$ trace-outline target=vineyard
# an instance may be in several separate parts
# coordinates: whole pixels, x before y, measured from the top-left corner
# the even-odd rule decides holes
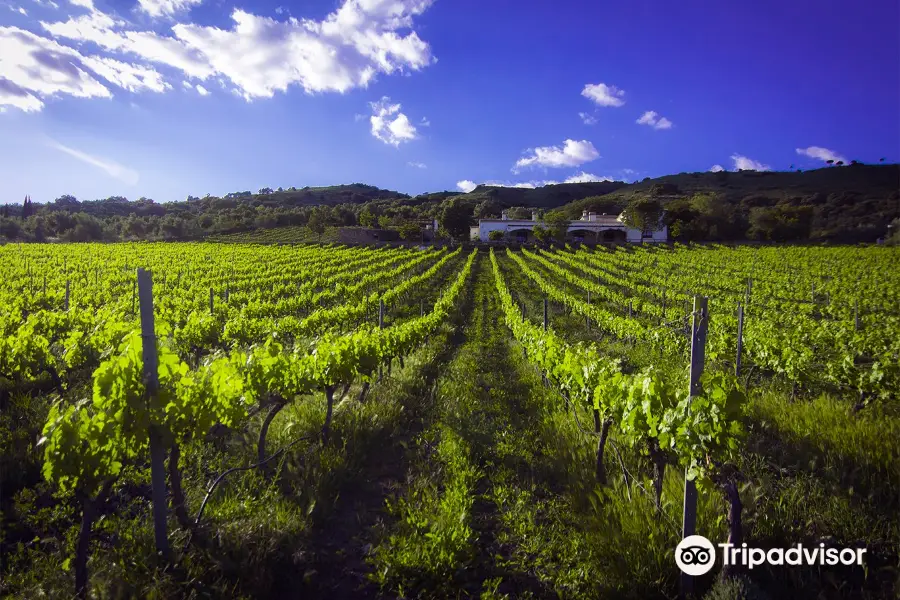
[[[306,598],[672,598],[682,594],[712,598],[894,598],[900,589],[900,250],[881,247],[725,247],[494,249],[204,243],[0,245],[0,498],[2,514],[0,593],[13,597]],[[716,542],[776,549],[796,545],[866,548],[865,566],[719,567],[704,576],[682,578],[674,560],[675,545],[692,532]]]

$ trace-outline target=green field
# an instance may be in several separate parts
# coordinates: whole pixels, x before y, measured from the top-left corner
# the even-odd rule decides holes
[[[866,549],[864,566],[757,566],[751,570],[715,568],[692,581],[697,598],[896,598],[900,586],[900,248],[697,246],[504,250],[388,248],[207,243],[0,245],[0,498],[2,513],[0,593],[9,597],[184,598],[673,598],[680,592],[674,547],[681,541],[685,477],[698,487],[696,532],[713,541],[769,549],[795,546]],[[141,336],[142,300],[146,332],[149,297],[138,292],[139,269],[151,273],[157,383],[143,372],[154,338]],[[703,377],[689,396],[692,341],[704,350]],[[737,368],[738,306],[743,310],[741,366]]]

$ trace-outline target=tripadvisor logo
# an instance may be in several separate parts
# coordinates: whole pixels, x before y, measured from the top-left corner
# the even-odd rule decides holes
[[[712,543],[705,537],[697,535],[692,535],[683,539],[676,548],[675,553],[676,562],[679,568],[685,573],[692,576],[697,576],[702,575],[711,570],[715,563],[715,549]]]
[[[805,547],[801,544],[788,548],[774,548],[766,550],[759,548],[749,548],[745,542],[739,547],[727,543],[718,545],[721,550],[723,565],[745,566],[751,569],[762,564],[775,565],[818,565],[822,566],[847,565],[862,565],[866,549],[838,548],[825,548],[824,542],[815,547]],[[707,538],[697,535],[685,537],[676,547],[675,554],[676,563],[684,574],[694,576],[703,575],[712,569],[716,561],[715,547]]]

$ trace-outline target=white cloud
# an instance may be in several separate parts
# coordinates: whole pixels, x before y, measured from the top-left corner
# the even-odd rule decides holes
[[[580,183],[613,181],[613,179],[608,177],[600,177],[586,172],[582,172],[566,179],[563,183]]]
[[[457,188],[466,193],[473,191],[477,187],[476,183],[470,180],[462,180],[457,182]]]
[[[811,146],[807,148],[797,148],[796,150],[797,154],[820,160],[824,162],[831,160],[835,162],[839,161],[848,162],[845,158],[833,151],[822,147]]]
[[[110,176],[123,182],[129,185],[135,185],[139,179],[139,174],[135,171],[110,160],[99,158],[61,144],[52,140],[48,143],[51,147],[70,155],[85,163],[100,169],[105,172]]]
[[[587,84],[582,91],[581,95],[591,100],[600,106],[607,107],[619,107],[625,104],[624,98],[625,92],[613,86],[608,86],[602,82],[597,84]]]
[[[556,168],[563,167],[575,167],[601,157],[592,143],[586,140],[577,141],[566,139],[562,147],[556,146],[541,147],[530,149],[531,155],[520,159],[514,164],[513,173],[522,168],[536,166],[552,167]]]
[[[427,165],[423,163],[419,162],[409,161],[411,162],[407,162],[407,165],[414,168],[423,169],[427,169]]]
[[[185,80],[183,81],[182,82],[182,86],[186,89],[190,90],[194,88],[193,87],[191,83]]]
[[[584,124],[589,125],[595,125],[598,121],[596,117],[587,113],[579,112],[578,114]]]
[[[109,51],[134,55],[146,61],[169,66],[183,71],[187,76],[204,80],[216,74],[215,70],[204,55],[176,39],[159,35],[153,32],[133,31],[114,31],[126,25],[123,21],[117,20],[94,10],[91,14],[69,19],[68,21],[52,23],[41,22],[42,27],[54,36],[72,40],[92,42]]]
[[[26,9],[22,7],[19,7],[9,6],[10,10],[11,10],[20,14],[24,16],[28,16],[28,13]]]
[[[406,115],[400,112],[401,107],[399,103],[391,105],[389,97],[385,96],[380,101],[370,103],[373,113],[370,118],[371,132],[373,136],[387,144],[398,146],[402,143],[415,139],[417,131]]]
[[[286,10],[281,6],[277,6],[274,11],[276,14],[281,15]]]
[[[161,74],[151,68],[122,62],[114,59],[103,57],[85,57],[83,60],[85,65],[96,74],[126,90],[133,92],[145,90],[160,93],[172,88],[163,80]]]
[[[187,11],[193,6],[201,4],[203,0],[138,0],[139,7],[144,12],[153,17],[172,16],[179,13]]]
[[[714,164],[709,170],[711,172],[720,172],[725,170],[724,167],[718,164]]]
[[[74,50],[16,27],[0,27],[0,105],[14,106],[27,112],[38,111],[43,107],[43,99],[61,94],[84,98],[95,97],[111,97],[111,92],[88,71],[84,57]]]
[[[638,173],[638,171],[632,169],[626,168],[621,170],[622,173],[626,175],[633,175]]]
[[[659,115],[654,111],[647,111],[635,122],[642,125],[647,125],[659,130],[662,129],[669,129],[672,127],[673,123],[666,118]]]
[[[161,92],[171,89],[160,73],[149,67],[123,62],[112,58],[97,56],[86,56],[74,49],[61,45],[55,41],[15,27],[0,27],[0,105],[13,106],[27,112],[41,111],[46,99],[61,95],[67,95],[82,98],[100,97],[109,99],[113,94],[101,80],[132,92],[148,91]]]
[[[17,108],[25,112],[39,112],[43,107],[43,102],[37,97],[24,88],[18,86],[7,79],[0,78],[0,108],[6,113],[6,107],[12,107]]]
[[[731,157],[734,163],[734,170],[741,170],[769,171],[771,167],[758,161],[749,158],[738,154],[733,154]]]
[[[430,120],[429,120],[425,117],[424,117],[419,121],[419,126],[424,127],[429,127],[431,124]]]
[[[208,96],[210,93],[206,88],[199,84],[198,83],[195,87],[196,91],[202,96]]]
[[[561,182],[554,180],[536,180],[520,182],[512,182],[506,181],[490,180],[479,183],[469,180],[462,180],[457,183],[457,187],[462,191],[467,193],[470,192],[480,185],[486,186],[534,189],[540,187],[551,185],[557,185]],[[608,177],[601,177],[591,174],[585,172],[581,172],[566,179],[561,183],[581,183],[615,181]]]
[[[62,22],[40,24],[52,35],[80,42],[89,40],[108,51],[139,56],[146,61],[173,67],[182,71],[189,77],[204,80],[215,75],[230,79],[244,99],[266,98],[295,84],[308,93],[327,92],[346,92],[357,87],[366,87],[378,73],[389,74],[419,70],[434,62],[429,45],[412,30],[414,17],[423,13],[434,0],[345,0],[343,4],[321,21],[291,18],[281,21],[237,9],[232,12],[233,27],[228,29],[180,22],[172,27],[173,38],[150,31],[129,31],[123,22],[98,11]],[[186,6],[195,0],[148,0],[161,12],[177,6]],[[69,0],[89,8],[90,0]]]
[[[487,186],[532,189],[545,186],[558,184],[561,182],[554,180],[535,180],[520,182],[515,182],[492,180],[477,183],[471,180],[462,180],[457,182],[457,187],[462,191],[467,193],[472,191],[479,185]],[[565,179],[562,183],[581,183],[615,181],[608,177],[603,177],[584,172],[579,172]]]

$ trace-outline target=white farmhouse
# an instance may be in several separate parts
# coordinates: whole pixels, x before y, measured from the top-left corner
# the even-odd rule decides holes
[[[668,242],[667,226],[661,223],[657,229],[644,231],[628,227],[624,224],[622,215],[598,215],[584,210],[581,219],[570,221],[566,236],[567,240],[580,242],[597,243],[623,242],[638,243],[646,242],[653,243]],[[494,231],[504,232],[504,239],[523,242],[535,241],[532,231],[536,225],[545,226],[544,222],[539,220],[537,211],[533,211],[531,219],[509,219],[507,211],[503,211],[501,219],[480,219],[478,226],[471,227],[471,240],[488,241],[490,233]]]

